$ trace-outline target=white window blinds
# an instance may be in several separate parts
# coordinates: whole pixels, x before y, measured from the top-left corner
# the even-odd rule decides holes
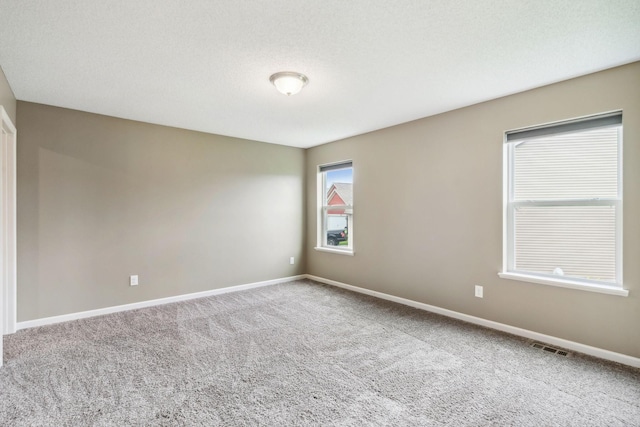
[[[620,283],[620,238],[622,192],[620,180],[621,138],[621,113],[547,127],[508,133],[509,154],[508,237],[508,271],[547,276],[554,276],[615,285]]]

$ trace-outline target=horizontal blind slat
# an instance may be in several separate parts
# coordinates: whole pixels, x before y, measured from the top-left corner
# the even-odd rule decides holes
[[[576,133],[547,136],[523,141],[515,146],[514,157],[514,200],[528,200],[542,198],[593,198],[616,197],[618,193],[618,128],[605,128]]]
[[[586,278],[596,280],[615,282],[615,246],[616,242],[615,217],[615,208],[607,206],[572,206],[546,207],[531,206],[520,208],[514,213],[515,227],[515,240],[514,245],[516,270],[547,274],[552,274],[556,268],[561,268],[565,276]]]

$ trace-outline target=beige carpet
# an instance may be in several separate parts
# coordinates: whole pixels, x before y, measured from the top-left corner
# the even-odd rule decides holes
[[[301,281],[28,330],[5,337],[5,366],[0,372],[0,426],[303,426],[307,425],[376,426],[471,426],[494,425],[541,426],[640,426],[640,370],[579,355],[563,357],[532,348],[526,340],[384,301],[307,281]]]

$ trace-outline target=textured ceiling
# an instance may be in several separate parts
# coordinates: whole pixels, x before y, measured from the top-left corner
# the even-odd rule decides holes
[[[491,1],[469,0],[189,0],[62,0],[56,1],[0,0],[0,63],[17,99],[200,131],[306,148],[634,61],[640,60],[640,0],[495,0]],[[279,94],[268,80],[271,74],[285,69],[305,73],[311,81],[299,95],[289,97]]]

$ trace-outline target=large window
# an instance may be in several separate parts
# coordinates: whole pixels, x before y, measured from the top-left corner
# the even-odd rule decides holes
[[[590,290],[608,288],[622,290],[622,187],[621,182],[622,116],[619,112],[550,125],[507,132],[505,151],[505,258],[502,277],[533,280],[541,283],[562,285]]]
[[[320,166],[318,176],[318,197],[320,208],[318,218],[318,248],[322,248],[352,254],[353,250],[353,166],[351,161],[344,161],[339,163]]]

